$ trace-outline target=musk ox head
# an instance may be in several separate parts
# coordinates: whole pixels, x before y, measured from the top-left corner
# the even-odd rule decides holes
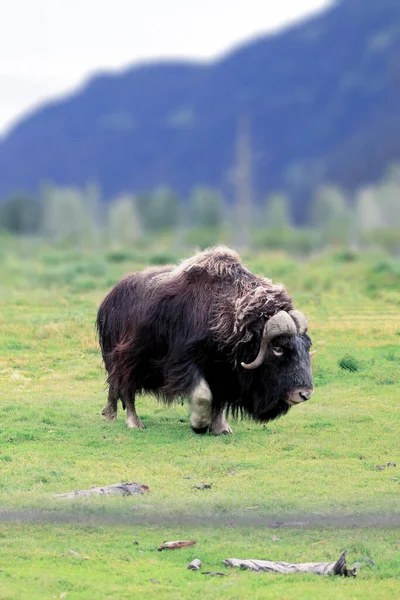
[[[266,321],[259,344],[259,352],[253,361],[249,363],[242,362],[241,367],[251,373],[250,377],[251,395],[253,405],[249,411],[256,420],[263,421],[268,421],[288,411],[290,407],[310,399],[314,391],[310,360],[311,338],[307,335],[308,323],[306,318],[301,312],[294,310],[279,312]]]

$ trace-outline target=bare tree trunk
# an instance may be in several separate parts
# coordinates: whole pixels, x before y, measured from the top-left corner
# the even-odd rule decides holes
[[[249,122],[247,117],[242,117],[239,121],[237,140],[235,176],[236,208],[236,245],[239,250],[243,250],[249,247],[250,241],[250,229],[252,217],[253,196],[252,177],[252,155]]]

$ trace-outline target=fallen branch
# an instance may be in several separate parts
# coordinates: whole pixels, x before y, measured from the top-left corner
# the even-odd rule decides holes
[[[83,490],[71,492],[63,494],[57,494],[53,496],[57,498],[71,499],[77,497],[88,497],[93,495],[97,496],[112,495],[120,495],[125,496],[144,493],[150,491],[148,486],[135,483],[120,483],[102,487],[95,487],[88,490]]]
[[[196,541],[192,540],[185,540],[181,541],[177,541],[165,542],[158,548],[158,552],[166,549],[170,550],[183,548],[192,546],[196,544]]]
[[[244,559],[228,558],[222,562],[227,566],[256,571],[265,571],[283,574],[304,573],[312,573],[320,575],[336,575],[348,577],[349,576],[356,577],[356,569],[347,569],[346,560],[346,550],[335,563],[305,563],[295,564],[284,562],[278,562],[252,559]]]

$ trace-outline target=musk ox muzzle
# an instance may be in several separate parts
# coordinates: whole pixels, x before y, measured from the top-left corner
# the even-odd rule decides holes
[[[290,406],[293,406],[309,400],[312,396],[314,392],[314,388],[305,388],[303,389],[296,389],[288,393],[288,397],[287,401]]]

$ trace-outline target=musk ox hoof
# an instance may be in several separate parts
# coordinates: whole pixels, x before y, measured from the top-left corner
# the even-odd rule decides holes
[[[105,421],[109,422],[116,421],[117,419],[117,411],[113,411],[111,410],[107,407],[105,407],[102,412],[102,416],[104,416],[105,420]]]
[[[221,435],[228,435],[233,434],[233,432],[231,428],[228,424],[229,423],[225,423],[224,426],[220,427],[211,427],[209,432],[216,436]]]
[[[200,428],[196,428],[192,426],[191,425],[192,430],[197,434],[201,434],[202,435],[207,433],[209,429],[209,426],[204,427]]]
[[[145,429],[145,427],[143,423],[139,417],[135,418],[127,418],[126,423],[126,427],[129,428],[136,429],[134,428]]]

